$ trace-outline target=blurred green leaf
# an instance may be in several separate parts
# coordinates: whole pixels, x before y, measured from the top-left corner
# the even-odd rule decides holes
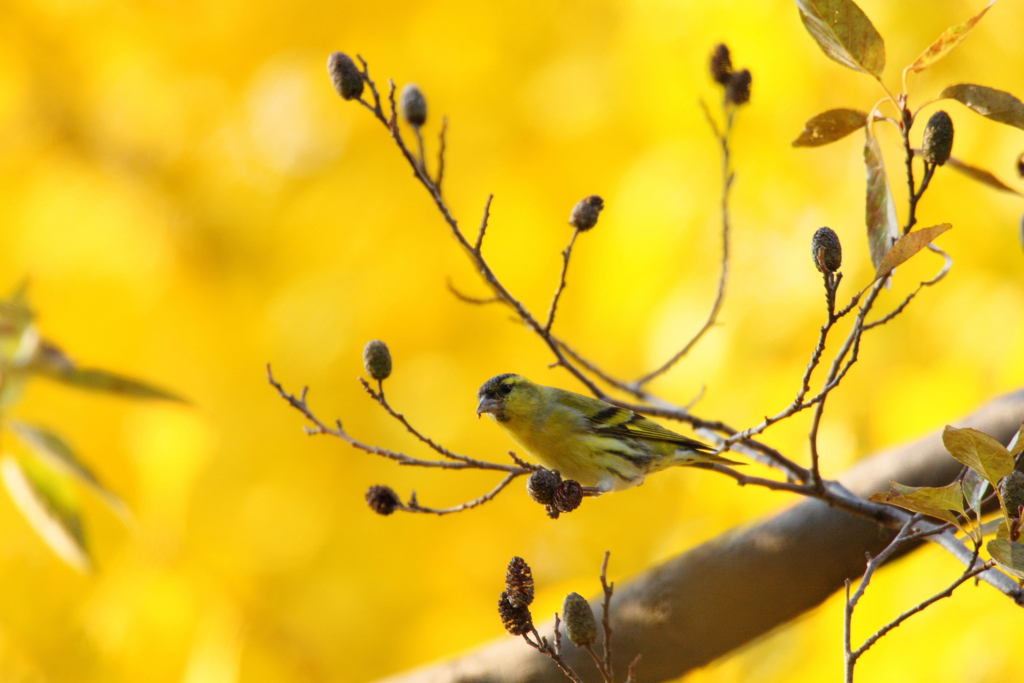
[[[973,84],[957,84],[944,89],[938,94],[938,99],[950,98],[960,102],[972,110],[992,120],[1019,128],[1024,130],[1024,104],[1012,94],[992,88]]]
[[[24,372],[19,371],[9,368],[5,371],[0,373],[0,411],[6,410],[18,402],[22,396],[27,379]]]
[[[41,469],[28,467],[9,455],[0,460],[0,470],[4,483],[16,506],[47,545],[66,563],[82,572],[90,571],[92,566],[85,540],[80,511],[77,501],[64,490],[54,476]]]
[[[940,235],[952,228],[951,224],[944,223],[938,225],[920,229],[902,236],[884,256],[877,269],[875,280],[882,278],[899,265],[905,262],[924,248]]]
[[[885,66],[885,48],[883,40],[866,15],[852,0],[796,0],[804,26],[829,58],[852,69],[880,77]]]
[[[969,468],[964,476],[962,484],[965,498],[970,509],[980,514],[981,508],[981,500],[983,499],[989,484],[981,475],[974,470]]]
[[[999,534],[1006,529],[1005,519],[1000,518],[991,520],[983,524],[980,528],[982,536],[990,535],[996,533],[997,537],[1008,537],[1008,530],[1005,536],[999,536]]]
[[[868,115],[864,112],[858,110],[845,108],[837,108],[820,113],[807,121],[801,134],[792,144],[795,147],[815,147],[829,144],[845,137],[864,126]]]
[[[954,157],[950,157],[946,163],[954,169],[976,181],[998,190],[1011,193],[1020,196],[1024,196],[1021,192],[1005,184],[990,172],[967,164],[959,160]]]
[[[15,421],[11,421],[10,427],[40,458],[44,463],[61,472],[68,474],[92,488],[126,523],[130,523],[131,517],[129,510],[122,500],[98,481],[95,475],[78,458],[71,447],[57,434],[44,428]]]
[[[866,221],[871,258],[876,270],[900,234],[895,206],[885,170],[884,164],[878,144],[871,131],[871,127],[867,125],[864,157],[867,174],[866,209]]]
[[[943,487],[911,487],[890,481],[890,491],[873,494],[870,500],[891,504],[912,511],[938,518],[951,523],[966,531],[957,517],[951,513],[956,512],[966,515],[963,505],[963,492],[961,483],[957,481]]]
[[[95,369],[81,369],[73,367],[63,370],[52,367],[39,367],[34,368],[43,375],[66,384],[88,390],[112,393],[134,398],[169,400],[187,404],[186,400],[164,389],[140,381],[103,370]]]
[[[957,47],[967,36],[974,27],[991,7],[995,4],[996,0],[992,0],[983,10],[962,24],[949,28],[908,67],[910,71],[919,72],[924,70],[944,57]]]
[[[987,544],[987,550],[994,561],[1006,572],[1020,579],[1024,579],[1024,544],[1000,538],[996,538]]]
[[[947,425],[943,433],[944,445],[953,457],[977,472],[994,486],[1014,469],[1014,459],[1004,446],[990,436],[972,428],[958,429]]]

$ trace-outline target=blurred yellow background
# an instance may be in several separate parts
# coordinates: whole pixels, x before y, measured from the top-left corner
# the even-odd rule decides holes
[[[475,230],[487,193],[495,193],[486,253],[507,285],[538,314],[546,313],[576,200],[595,192],[607,201],[600,224],[578,241],[556,329],[617,376],[635,377],[664,360],[701,324],[714,295],[719,255],[719,156],[696,101],[717,98],[705,68],[713,44],[727,41],[737,66],[753,70],[753,100],[740,114],[735,142],[733,274],[720,326],[656,389],[681,404],[708,386],[697,412],[747,427],[791,400],[823,319],[823,295],[808,247],[813,230],[827,224],[839,232],[845,250],[843,301],[871,277],[863,225],[862,135],[820,149],[791,148],[807,117],[834,106],[867,108],[881,96],[876,83],[827,59],[807,35],[792,2],[467,1],[317,2],[114,2],[107,0],[6,0],[0,15],[0,290],[28,275],[41,330],[81,362],[142,377],[192,399],[194,407],[125,401],[42,382],[32,385],[14,414],[59,430],[139,518],[132,532],[95,498],[86,494],[86,531],[98,569],[85,576],[62,564],[29,527],[6,494],[0,500],[0,679],[7,681],[365,681],[456,653],[503,634],[494,606],[510,556],[527,557],[539,585],[535,614],[553,613],[568,590],[594,594],[602,551],[610,550],[615,581],[794,500],[693,471],[670,471],[551,522],[518,483],[488,506],[455,516],[373,515],[362,498],[367,486],[384,483],[436,507],[457,504],[490,489],[494,475],[403,469],[325,437],[305,438],[301,418],[267,386],[264,363],[293,391],[308,383],[312,408],[367,442],[426,454],[359,389],[363,344],[385,339],[395,359],[387,397],[417,425],[455,450],[501,461],[511,444],[492,423],[475,420],[475,389],[500,371],[578,390],[537,341],[500,309],[459,304],[446,290],[445,278],[473,295],[486,292],[379,122],[334,93],[323,66],[331,50],[363,54],[378,81],[417,82],[428,98],[427,151],[434,158],[440,114],[449,115],[446,194],[464,226]],[[956,259],[952,274],[893,323],[869,335],[857,368],[830,402],[821,433],[825,474],[835,476],[868,452],[925,434],[1024,381],[1024,261],[1017,224],[1024,204],[941,168],[919,211],[922,226],[949,220],[955,229],[938,241]],[[864,680],[995,681],[1019,676],[1020,611],[987,587],[966,587],[878,643],[857,666]],[[840,677],[842,614],[835,598],[823,608],[685,681],[834,681]],[[910,81],[912,104],[924,102],[949,83],[975,82],[1024,95],[1024,14],[1018,2],[1000,2],[953,55]],[[942,31],[981,10],[982,1],[861,1],[888,44],[888,85]],[[959,573],[955,560],[927,548],[879,574],[858,611],[854,630],[864,636]],[[953,154],[1021,187],[1012,170],[1024,135],[949,103],[957,134]],[[767,441],[805,462],[808,415],[770,430]],[[927,254],[904,268],[884,302],[891,306],[940,263]],[[878,125],[890,169],[901,168],[896,133]],[[897,173],[891,181],[903,216],[906,183]]]

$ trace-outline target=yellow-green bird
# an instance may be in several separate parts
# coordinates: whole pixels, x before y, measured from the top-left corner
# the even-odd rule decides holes
[[[516,374],[501,374],[490,379],[479,389],[477,415],[486,413],[518,444],[547,468],[560,471],[563,477],[573,479],[585,486],[595,486],[604,491],[620,490],[641,484],[647,475],[674,466],[689,466],[707,463],[740,464],[720,456],[708,445],[671,431],[630,410],[614,406],[601,400],[557,388],[542,386]]]

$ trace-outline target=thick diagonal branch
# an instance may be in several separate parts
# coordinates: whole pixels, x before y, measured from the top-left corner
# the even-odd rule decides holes
[[[816,606],[865,570],[864,553],[879,554],[898,532],[811,499],[747,529],[727,533],[637,577],[616,592],[611,621],[615,634],[615,666],[625,670],[633,656],[642,653],[644,681],[666,681],[706,664],[759,637]],[[561,683],[562,673],[516,639],[504,638],[465,657],[389,679],[389,683]],[[847,488],[862,496],[887,489],[890,479],[910,485],[944,485],[955,478],[962,467],[946,453],[938,431],[920,440],[879,454],[860,463],[840,479]],[[1023,390],[996,400],[956,424],[981,429],[1006,444],[1024,419]],[[594,681],[585,650],[566,647],[565,660],[584,673],[585,681]],[[540,632],[551,632],[548,624]],[[984,584],[979,590],[992,590]]]

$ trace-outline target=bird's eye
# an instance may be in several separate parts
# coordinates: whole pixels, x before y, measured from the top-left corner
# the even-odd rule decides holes
[[[509,395],[511,392],[513,387],[508,384],[504,384],[499,387],[499,391],[500,395],[505,396]]]

